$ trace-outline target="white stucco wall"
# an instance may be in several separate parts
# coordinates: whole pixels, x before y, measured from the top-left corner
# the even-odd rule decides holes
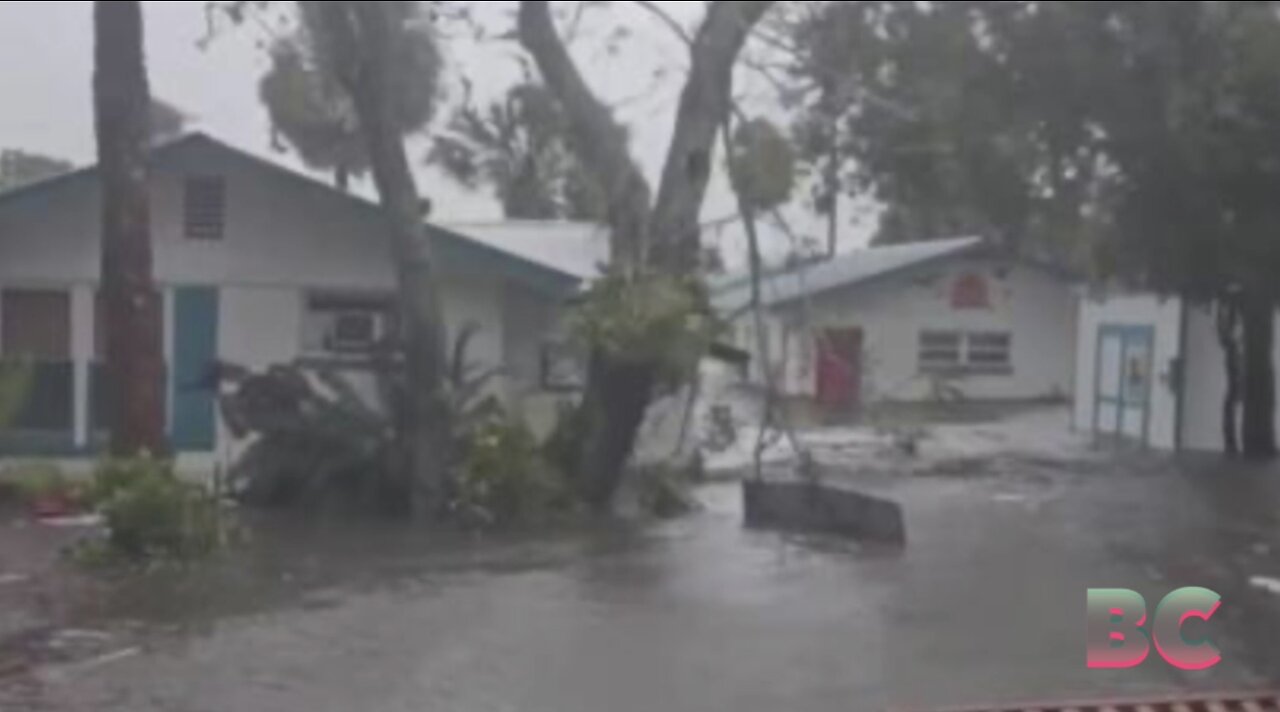
[[[1103,324],[1126,325],[1150,325],[1156,329],[1156,390],[1152,398],[1152,430],[1151,447],[1170,450],[1179,447],[1179,439],[1174,437],[1178,422],[1178,395],[1171,386],[1171,363],[1180,353],[1183,358],[1183,400],[1181,404],[1181,450],[1191,452],[1222,452],[1222,401],[1226,395],[1226,372],[1212,307],[1188,305],[1185,338],[1181,337],[1181,300],[1144,295],[1085,298],[1080,306],[1079,358],[1082,369],[1075,409],[1074,426],[1082,433],[1092,433],[1098,328]],[[1280,342],[1276,343],[1275,362],[1280,370]],[[1280,405],[1277,405],[1277,423],[1280,423]],[[1280,330],[1280,315],[1275,327]]]
[[[227,286],[307,286],[390,289],[395,284],[386,242],[375,222],[342,205],[320,187],[299,187],[294,181],[259,171],[248,171],[242,163],[225,161],[218,153],[208,152],[190,172],[225,176],[228,180],[226,237],[217,241],[194,241],[184,237],[182,217],[182,180],[188,173],[181,168],[153,173],[152,226],[156,280],[162,284],[199,284]],[[0,279],[11,277],[60,283],[97,281],[99,270],[99,201],[94,180],[74,180],[55,190],[4,207],[0,212]]]
[[[802,379],[797,375],[803,367],[798,359],[790,354],[791,349],[786,347],[798,336],[799,331],[797,327],[788,328],[786,320],[778,314],[766,312],[762,317],[768,351],[768,360],[759,357],[760,346],[757,328],[757,319],[752,311],[739,316],[731,325],[731,340],[737,347],[752,355],[748,371],[749,382],[761,386],[765,381],[763,368],[766,362],[770,364],[779,380],[778,384],[787,394],[800,395],[804,393],[798,385]],[[784,370],[787,374],[783,381]]]
[[[970,376],[955,383],[970,400],[1013,400],[1070,396],[1073,390],[1073,356],[1075,349],[1075,299],[1069,283],[1038,268],[977,259],[956,261],[872,285],[818,295],[804,304],[778,313],[770,321],[771,352],[775,367],[786,371],[785,389],[790,396],[815,396],[814,349],[806,342],[825,329],[854,328],[864,331],[863,403],[924,400],[930,396],[929,379],[921,375],[918,362],[920,335],[922,331],[1007,332],[1012,334],[1012,374],[996,376]],[[953,282],[964,274],[987,275],[991,288],[992,309],[956,311],[951,304]],[[745,342],[742,336],[754,333],[746,316],[738,324],[738,345],[755,353],[754,342]],[[785,363],[781,363],[781,343],[787,342]],[[758,382],[758,369],[753,368],[753,381]]]
[[[1219,342],[1213,308],[1201,305],[1189,305],[1186,314],[1184,339],[1182,332],[1181,300],[1140,294],[1136,295],[1100,295],[1082,302],[1078,360],[1080,376],[1073,421],[1075,429],[1084,433],[1092,432],[1096,383],[1097,335],[1101,325],[1154,326],[1156,337],[1156,381],[1151,410],[1151,447],[1164,450],[1180,449],[1191,452],[1222,452],[1224,448],[1222,428],[1222,410],[1226,389],[1224,354]],[[1183,366],[1182,385],[1181,439],[1174,437],[1178,425],[1178,394],[1174,391],[1171,364],[1181,354]],[[1276,365],[1280,369],[1280,345],[1276,345]],[[1280,407],[1277,403],[1277,417],[1280,424]]]
[[[1224,448],[1222,419],[1223,403],[1226,393],[1226,375],[1223,350],[1218,339],[1215,318],[1210,307],[1196,306],[1189,311],[1187,347],[1188,388],[1183,417],[1183,448],[1189,451],[1222,452]],[[1277,340],[1274,361],[1280,373],[1280,340]],[[1277,425],[1280,434],[1280,399],[1277,403]],[[1280,334],[1280,315],[1276,327]]]
[[[1082,300],[1080,308],[1080,327],[1077,356],[1077,383],[1073,422],[1075,429],[1082,433],[1092,433],[1094,429],[1097,381],[1098,335],[1102,326],[1154,326],[1155,340],[1154,368],[1155,378],[1152,392],[1149,446],[1161,449],[1173,449],[1176,444],[1177,396],[1172,368],[1181,350],[1181,300],[1165,299],[1150,295],[1114,296],[1091,295]]]
[[[235,286],[220,288],[219,353],[228,361],[256,371],[262,370],[272,365],[289,362],[298,356],[301,342],[304,295],[301,290],[288,288]]]
[[[1186,355],[1187,385],[1183,418],[1183,448],[1193,451],[1220,452],[1224,449],[1222,422],[1223,404],[1226,392],[1226,378],[1224,354],[1218,339],[1215,319],[1211,310],[1203,307],[1194,307],[1189,312],[1187,322]]]
[[[242,162],[228,161],[218,153],[208,151],[190,171],[194,174],[224,175],[227,179],[226,236],[218,241],[188,240],[183,233],[182,168],[153,173],[152,227],[156,278],[159,283],[264,286],[310,286],[390,289],[395,283],[385,233],[374,220],[350,208],[320,187],[302,186],[289,178],[247,169]],[[16,203],[0,212],[1,277],[15,275],[30,279],[96,282],[99,271],[99,202],[94,182],[79,180],[39,197]],[[11,236],[40,236],[12,240]]]
[[[62,286],[77,283],[97,283],[99,262],[96,239],[99,204],[95,187],[89,181],[72,181],[59,188],[56,204],[50,199],[36,198],[12,202],[0,209],[0,282],[37,285]]]
[[[314,291],[391,292],[397,283],[386,233],[379,213],[353,205],[324,186],[305,183],[217,150],[195,147],[153,171],[152,224],[156,281],[167,296],[179,285],[217,286],[220,296],[219,352],[222,359],[257,369],[301,356],[303,316],[307,294]],[[93,355],[93,295],[99,276],[99,198],[95,179],[74,179],[29,198],[0,204],[0,287],[54,287],[73,290],[73,351],[77,360],[89,361]],[[525,288],[508,295],[515,282],[492,270],[491,256],[463,257],[442,255],[439,273],[444,313],[451,341],[468,322],[480,325],[467,356],[479,368],[494,369],[516,359],[523,391],[536,390],[537,355],[523,350],[536,349],[558,315],[558,301]],[[226,229],[222,241],[195,241],[184,236],[182,183],[187,176],[224,176],[227,187]],[[509,398],[517,390],[505,377],[494,382],[495,394]],[[520,338],[508,346],[503,335],[512,323],[525,326]],[[77,407],[77,434],[83,435],[84,408]],[[524,311],[512,313],[511,302],[518,302]],[[219,451],[225,449],[225,438],[220,436]]]
[[[503,308],[504,331],[503,336],[505,382],[509,407],[522,414],[537,436],[546,437],[553,431],[558,422],[561,410],[567,404],[576,400],[576,393],[548,391],[543,381],[543,358],[545,346],[552,343],[562,343],[567,339],[561,319],[563,312],[563,304],[515,283],[508,283],[505,288]]]

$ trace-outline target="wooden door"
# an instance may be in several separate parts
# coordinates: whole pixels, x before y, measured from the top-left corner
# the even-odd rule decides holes
[[[175,290],[173,345],[174,360],[172,405],[172,445],[180,452],[212,452],[216,444],[216,389],[209,381],[209,372],[218,359],[219,294],[216,288],[196,287],[182,287]]]
[[[826,409],[836,412],[847,412],[855,410],[861,404],[863,333],[860,329],[832,329],[821,334],[817,345],[816,388],[818,403]]]

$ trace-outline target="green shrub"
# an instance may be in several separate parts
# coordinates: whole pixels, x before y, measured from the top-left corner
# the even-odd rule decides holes
[[[29,396],[32,382],[32,366],[28,361],[0,360],[0,427],[8,427],[18,415]]]
[[[536,438],[524,424],[514,421],[504,421],[483,426],[476,431],[466,446],[466,454],[458,476],[452,506],[453,514],[464,524],[483,527],[541,523],[571,514],[576,508],[576,501],[563,476],[547,462]]]
[[[637,363],[656,362],[664,380],[682,384],[691,377],[701,359],[724,326],[715,315],[705,286],[697,279],[662,276],[628,278],[614,273],[596,282],[570,315],[570,329],[578,343],[588,350],[601,350],[616,359]]]
[[[49,496],[68,493],[77,488],[69,482],[64,473],[55,465],[43,463],[30,463],[6,469],[0,477],[23,501],[30,502]]]
[[[575,404],[562,404],[558,411],[554,427],[542,448],[543,457],[550,465],[576,481],[577,471],[580,466],[579,457],[585,437],[588,420],[584,410]]]
[[[147,480],[174,477],[170,464],[147,456],[129,459],[109,459],[101,461],[98,465],[90,491],[92,502],[98,506],[104,505],[119,493],[127,492]]]
[[[228,480],[230,495],[250,507],[333,510],[355,514],[408,515],[414,491],[419,484],[402,459],[396,431],[400,424],[394,414],[403,413],[409,398],[402,357],[395,344],[386,344],[373,353],[377,387],[373,400],[355,387],[347,371],[302,363],[276,365],[259,374],[230,364],[222,364],[221,380],[233,388],[221,398],[221,407],[234,438],[254,438],[232,468]],[[478,366],[467,357],[480,328],[468,323],[454,338],[442,402],[451,432],[450,468],[458,467],[477,431],[505,417],[501,404],[492,394],[492,384],[503,372]]]
[[[111,553],[130,561],[178,561],[206,557],[219,549],[226,543],[219,503],[203,487],[179,481],[170,464],[149,458],[103,462],[96,476],[92,493],[108,529],[107,545]]]

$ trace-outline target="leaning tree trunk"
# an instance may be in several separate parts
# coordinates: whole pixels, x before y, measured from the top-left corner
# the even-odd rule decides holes
[[[319,2],[313,3],[336,44],[343,66],[351,71],[344,84],[351,94],[387,221],[397,270],[401,327],[405,353],[406,389],[397,424],[401,452],[399,459],[412,488],[411,506],[417,516],[430,516],[441,513],[447,501],[452,450],[451,416],[445,391],[447,342],[433,256],[425,231],[422,204],[394,115],[393,48],[396,35],[384,2]]]
[[[112,385],[111,410],[111,452],[120,457],[165,453],[162,322],[160,301],[152,276],[153,261],[150,234],[148,163],[150,101],[144,56],[142,7],[138,1],[100,1],[95,3],[96,66],[94,88],[102,211],[101,278],[106,310],[106,358],[109,381]]]
[[[650,187],[628,154],[625,129],[618,125],[607,108],[591,92],[555,29],[548,2],[525,0],[519,5],[518,28],[522,44],[533,55],[548,87],[565,110],[569,126],[570,145],[578,159],[603,188],[608,199],[612,269],[617,279],[643,279],[651,214]],[[566,453],[569,474],[588,503],[600,511],[607,511],[623,478],[651,400],[657,364],[629,362],[624,355],[613,354],[601,347],[591,353],[583,399],[568,438],[576,452]]]
[[[1262,295],[1248,294],[1242,299],[1242,313],[1244,333],[1244,404],[1243,455],[1252,459],[1273,459],[1277,453],[1275,425],[1276,390],[1274,364],[1274,340],[1275,306],[1272,300]]]
[[[707,18],[695,36],[687,39],[691,56],[689,75],[680,98],[673,135],[656,200],[650,205],[650,187],[627,150],[627,134],[586,83],[555,28],[548,1],[521,0],[518,16],[518,32],[522,45],[532,55],[546,85],[566,112],[571,150],[608,196],[613,271],[623,279],[647,279],[658,273],[676,276],[693,273],[698,263],[701,210],[712,168],[713,142],[732,101],[729,93],[733,68],[746,38],[773,2],[723,0],[707,4]],[[593,354],[582,409],[578,418],[580,447],[575,475],[583,484],[587,498],[600,509],[607,509],[628,465],[651,399],[659,363],[637,363],[599,349]]]
[[[598,351],[592,357],[587,389],[582,406],[585,430],[582,434],[582,451],[575,477],[588,504],[599,511],[607,511],[623,478],[650,404],[658,370],[653,364],[641,361],[631,361]]]

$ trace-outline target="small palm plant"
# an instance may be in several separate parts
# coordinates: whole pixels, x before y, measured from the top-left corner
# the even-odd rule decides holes
[[[410,483],[398,476],[395,420],[404,412],[405,396],[401,351],[390,342],[377,349],[369,362],[358,369],[336,365],[296,363],[275,366],[256,374],[235,366],[221,366],[219,380],[230,383],[235,389],[222,398],[222,412],[234,437],[253,441],[231,469],[228,481],[232,494],[246,504],[268,508],[313,507],[336,503],[355,504],[358,509],[384,512],[401,509],[409,501]],[[464,456],[466,442],[484,427],[505,417],[500,401],[491,393],[493,383],[502,370],[479,367],[469,360],[469,350],[480,329],[470,324],[457,335],[451,354],[445,396],[458,459]],[[372,374],[376,383],[372,394],[360,391],[353,379],[361,374]]]

